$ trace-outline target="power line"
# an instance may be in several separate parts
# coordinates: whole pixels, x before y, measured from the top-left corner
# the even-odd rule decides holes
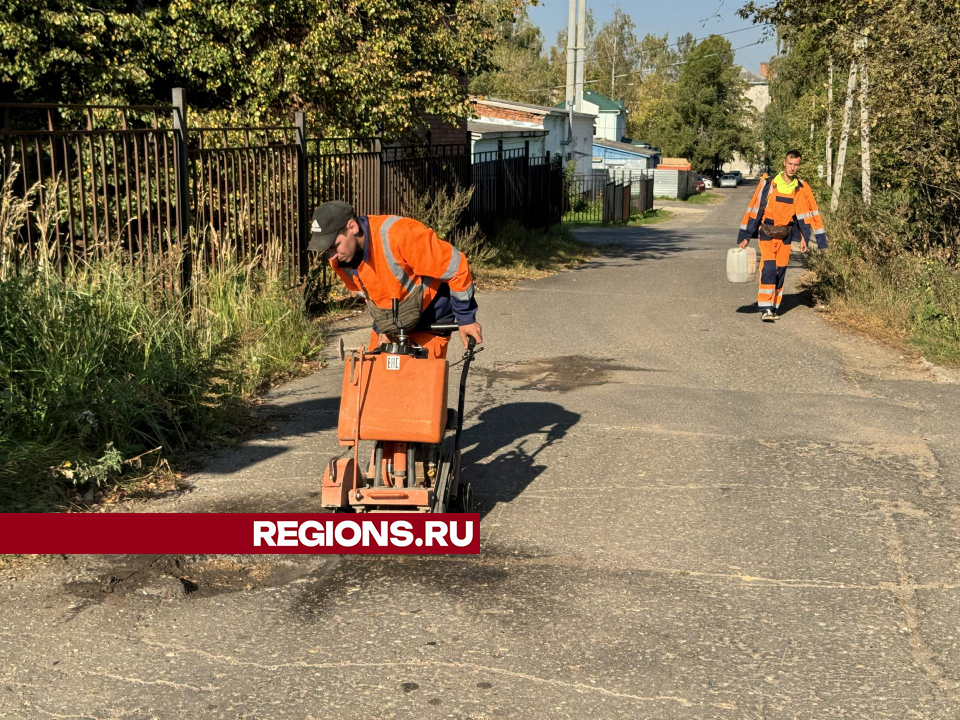
[[[637,70],[622,74],[613,76],[614,79],[618,78],[627,77],[632,75],[649,71],[655,71],[660,69],[682,65],[698,60],[725,55],[734,51],[757,45],[764,44],[767,40],[763,40],[748,44],[717,53],[710,54],[688,60],[663,65],[652,68]]]
[[[615,79],[630,76],[634,74],[646,72],[654,72],[660,69],[682,65],[692,62],[714,57],[725,55],[740,49],[762,44],[767,41],[763,40],[748,44],[717,53],[714,53],[691,59],[640,70],[614,76]],[[566,84],[554,86],[516,91],[523,93],[531,93],[557,89],[565,89]],[[584,85],[597,82],[600,80],[598,79],[584,81]]]
[[[723,36],[730,35],[758,28],[774,27],[771,23],[759,23],[750,26],[722,33],[712,33],[711,35],[699,38],[693,38],[691,43],[698,43],[708,39],[714,36]],[[679,47],[682,41],[678,40],[677,42],[666,44],[665,48]],[[576,61],[570,61],[557,66],[565,67],[576,64]],[[525,74],[519,71],[510,74]],[[763,40],[754,44],[759,44],[767,40]],[[564,48],[560,48],[562,51]]]

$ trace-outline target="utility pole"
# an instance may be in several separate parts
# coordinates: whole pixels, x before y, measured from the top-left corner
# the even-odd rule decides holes
[[[572,157],[573,149],[575,142],[573,126],[573,116],[575,100],[575,91],[574,87],[575,77],[576,43],[576,20],[577,0],[568,0],[569,7],[568,16],[566,67],[566,84],[565,101],[568,114],[568,122],[567,145],[569,149],[569,156]]]
[[[574,87],[575,77],[576,47],[576,20],[577,4],[578,0],[569,0],[568,25],[567,33],[566,70],[566,92],[565,99],[567,108],[572,108],[575,97],[575,91]]]
[[[577,49],[575,110],[578,112],[583,112],[584,69],[585,65],[586,43],[586,0],[579,0],[577,27]]]

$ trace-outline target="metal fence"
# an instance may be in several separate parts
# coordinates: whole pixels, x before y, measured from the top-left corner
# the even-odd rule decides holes
[[[189,128],[193,215],[192,223],[200,237],[198,250],[203,253],[203,261],[215,267],[218,258],[229,255],[239,259],[258,259],[268,268],[298,266],[301,253],[299,153],[295,127],[274,126],[257,128],[234,127],[212,128]]]
[[[545,226],[561,220],[564,193],[560,157],[530,157],[529,148],[471,156],[468,142],[454,145],[385,145],[380,138],[309,138],[304,116],[298,112],[291,126],[191,127],[184,91],[175,89],[171,106],[82,106],[2,103],[0,182],[12,177],[12,192],[20,198],[35,193],[35,208],[16,240],[18,249],[33,257],[43,250],[62,270],[65,265],[101,257],[108,252],[143,269],[168,269],[171,283],[186,290],[198,263],[213,267],[223,257],[254,261],[270,269],[308,270],[306,243],[311,208],[326,200],[350,201],[359,214],[407,214],[417,198],[472,185],[474,192],[464,223],[477,223],[490,233],[502,222],[513,219],[527,226]]]
[[[628,222],[633,216],[642,215],[653,208],[653,180],[641,173],[609,175],[605,173],[573,175],[564,184],[562,221],[566,223],[577,224],[603,224]]]
[[[545,227],[560,221],[562,209],[563,176],[560,156],[549,155],[530,157],[528,144],[523,148],[477,153],[473,155],[472,180],[475,189],[470,208],[472,218],[487,232],[493,232],[497,225],[506,221],[514,221],[528,227]]]
[[[65,263],[83,261],[113,253],[154,266],[178,235],[177,207],[182,200],[177,179],[184,159],[178,150],[172,118],[173,106],[93,106],[7,103],[0,105],[2,111],[0,180],[9,181],[15,197],[35,196],[34,210],[27,218],[20,234],[19,249],[35,260],[40,252],[62,269]],[[6,261],[18,262],[19,251]]]

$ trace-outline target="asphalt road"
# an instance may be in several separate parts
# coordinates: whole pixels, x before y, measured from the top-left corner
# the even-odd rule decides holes
[[[0,573],[0,717],[9,718],[742,718],[960,718],[960,388],[949,375],[830,325],[793,287],[801,269],[790,269],[783,317],[774,327],[758,321],[753,286],[726,283],[724,261],[752,187],[728,191],[726,203],[710,209],[684,208],[670,224],[636,229],[579,231],[590,242],[619,243],[621,249],[559,276],[479,298],[487,342],[472,379],[465,465],[484,514],[480,557],[66,557]],[[335,436],[339,369],[336,365],[271,394],[275,431],[212,457],[187,494],[120,510],[315,510],[320,468],[337,450]],[[364,322],[358,317],[347,338],[359,342]]]

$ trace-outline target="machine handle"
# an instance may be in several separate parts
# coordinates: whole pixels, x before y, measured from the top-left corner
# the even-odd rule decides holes
[[[450,333],[458,331],[459,327],[456,323],[441,323],[439,324],[431,324],[429,327],[430,332],[439,333]]]

